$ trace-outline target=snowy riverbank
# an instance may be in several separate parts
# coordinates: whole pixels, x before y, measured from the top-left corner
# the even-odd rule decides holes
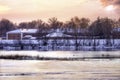
[[[70,51],[72,52],[66,51],[51,51],[47,52],[31,51],[0,51],[0,58],[3,59],[13,59],[28,60],[26,59],[31,60],[74,60],[89,59],[113,59],[117,58],[115,59],[120,59],[120,53],[119,51],[103,52],[93,52],[85,51],[87,52],[81,51],[82,52],[76,51]]]
[[[0,49],[3,50],[32,50],[47,51],[111,51],[120,50],[120,39],[109,39],[111,40],[103,39],[80,39],[76,41],[77,40],[72,39],[66,40],[68,39],[61,40],[63,39],[57,40],[50,39],[48,40],[44,41],[46,40],[0,40]]]

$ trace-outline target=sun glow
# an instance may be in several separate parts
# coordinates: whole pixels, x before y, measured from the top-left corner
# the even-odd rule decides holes
[[[110,5],[105,8],[107,11],[112,11],[116,8],[112,5]]]
[[[0,0],[0,19],[5,18],[12,20],[19,23],[20,22],[29,21],[38,19],[42,19],[42,20],[47,22],[49,18],[54,17],[55,17],[62,21],[66,21],[70,19],[70,18],[75,16],[82,17],[86,17],[91,19],[92,20],[96,19],[96,17],[101,16],[105,17],[104,16],[112,18],[118,18],[120,14],[116,15],[119,10],[119,6],[118,6],[114,4],[108,4],[102,5],[100,1],[98,0]],[[106,0],[102,0],[104,1]]]
[[[10,8],[6,6],[0,5],[0,13],[3,13],[10,10]]]

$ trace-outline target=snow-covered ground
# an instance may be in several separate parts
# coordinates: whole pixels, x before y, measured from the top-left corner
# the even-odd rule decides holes
[[[0,80],[120,80],[120,60],[104,60],[94,61],[88,60],[90,61],[40,61],[32,60],[27,61],[21,60],[23,61],[17,60],[0,60]]]
[[[42,57],[57,58],[78,58],[93,57],[102,57],[107,56],[120,57],[120,51],[116,51],[106,52],[105,51],[101,52],[94,52],[90,51],[92,52],[88,51],[83,52],[85,51],[53,51],[43,52],[39,51],[41,52],[37,51],[0,51],[0,56],[5,55],[3,56],[8,56],[8,55],[12,56],[16,55],[27,56],[34,56],[32,57],[37,56]]]
[[[84,50],[84,51],[86,50],[87,51],[95,49],[98,50],[102,50],[100,51],[108,49],[111,50],[120,50],[120,39],[113,39],[109,40],[103,39],[81,39],[77,40],[77,43],[76,40],[72,39],[67,40],[65,39],[50,39],[48,40],[24,40],[18,41],[20,40],[16,41],[18,40],[0,40],[1,47],[5,50],[20,50],[22,45],[23,47],[23,49],[26,50],[39,50],[44,51],[42,50],[51,51],[53,50],[58,51],[62,51],[60,50],[67,51],[72,51],[76,50],[76,46],[77,44],[77,49],[80,50]]]

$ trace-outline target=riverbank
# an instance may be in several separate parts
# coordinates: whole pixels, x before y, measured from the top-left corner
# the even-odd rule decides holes
[[[120,56],[119,51],[115,51],[105,52],[106,51],[101,52],[97,52],[81,51],[82,52],[78,51],[70,51],[72,52],[68,51],[53,51],[49,52],[51,51],[47,52],[33,51],[0,51],[0,59],[4,59],[19,60],[59,60],[63,61],[61,60],[65,61],[63,60],[68,61],[81,60],[96,59],[120,59]]]
[[[79,61],[77,60],[83,60],[96,59],[120,59],[120,56],[113,56],[105,55],[102,57],[87,57],[73,58],[55,58],[47,57],[43,57],[35,56],[37,57],[33,56],[35,57],[30,56],[26,56],[14,55],[5,56],[1,55],[0,58],[1,59],[5,59],[18,60],[54,60],[67,61],[77,61],[75,60]]]

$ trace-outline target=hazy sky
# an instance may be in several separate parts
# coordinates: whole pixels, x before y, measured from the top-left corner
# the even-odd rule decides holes
[[[104,7],[100,1],[101,0],[0,0],[0,19],[5,18],[9,19],[14,22],[30,21],[32,20],[41,19],[45,21],[47,21],[47,19],[52,17],[56,17],[60,20],[62,21],[66,21],[70,19],[72,17],[77,16],[81,18],[82,17],[87,17],[93,20],[97,17],[99,16],[104,17],[116,18],[120,17],[120,16],[115,10],[107,11],[105,7]]]

